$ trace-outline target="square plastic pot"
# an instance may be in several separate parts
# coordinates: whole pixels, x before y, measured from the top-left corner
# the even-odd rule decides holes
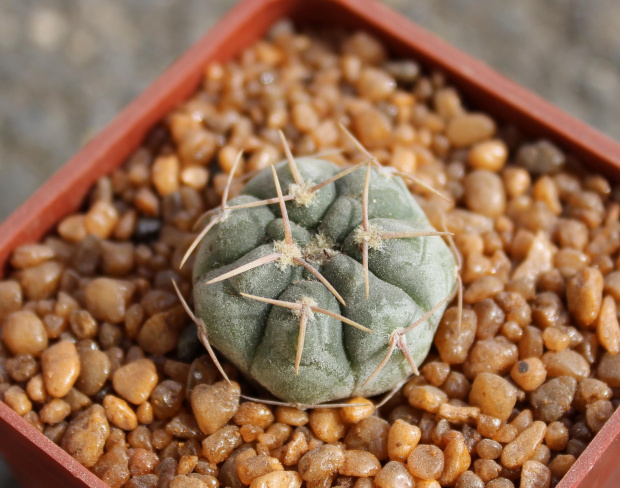
[[[620,145],[501,76],[484,65],[445,43],[374,0],[244,0],[235,7],[167,71],[0,226],[0,271],[5,270],[9,254],[21,244],[38,241],[63,217],[79,208],[91,185],[99,178],[122,164],[152,127],[198,87],[205,67],[210,62],[230,59],[264,34],[273,23],[282,18],[291,18],[299,24],[321,24],[369,31],[383,41],[395,55],[413,58],[429,69],[437,69],[445,73],[473,107],[485,111],[500,121],[516,124],[527,136],[549,138],[566,151],[578,157],[590,168],[616,178],[620,178]],[[108,486],[0,401],[0,452],[7,460],[23,488],[45,486],[51,488],[106,487]],[[560,483],[559,488],[616,487],[620,482],[620,411],[616,411]]]

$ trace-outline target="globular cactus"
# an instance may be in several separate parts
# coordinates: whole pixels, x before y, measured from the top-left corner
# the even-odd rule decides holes
[[[293,159],[289,152],[289,158],[259,173],[247,183],[239,196],[227,202],[225,194],[221,209],[210,213],[210,220],[201,235],[193,271],[195,315],[202,341],[212,354],[211,343],[242,372],[282,400],[297,404],[315,404],[352,396],[371,396],[391,389],[417,369],[427,355],[440,319],[457,286],[457,268],[452,252],[432,226],[401,178],[371,159],[343,171],[331,162],[316,158]]]

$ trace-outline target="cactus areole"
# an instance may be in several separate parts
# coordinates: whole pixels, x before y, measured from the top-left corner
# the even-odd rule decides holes
[[[241,371],[283,401],[298,404],[316,404],[358,395],[369,396],[390,390],[414,372],[429,352],[438,323],[457,286],[457,268],[453,253],[430,223],[400,176],[370,160],[344,171],[328,161],[316,158],[290,158],[260,172],[246,184],[241,193],[210,215],[209,230],[201,237],[193,270],[193,297],[201,335]]]

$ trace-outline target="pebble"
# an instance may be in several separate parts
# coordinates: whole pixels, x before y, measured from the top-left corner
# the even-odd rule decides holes
[[[499,172],[504,166],[508,157],[508,149],[505,143],[498,139],[481,142],[473,145],[468,155],[468,162],[470,166],[475,169],[486,170],[495,172]]]
[[[220,381],[212,385],[200,384],[194,387],[191,393],[191,406],[200,430],[206,434],[212,434],[220,429],[228,423],[236,413],[239,407],[240,393],[240,387],[238,383],[234,382],[230,384],[224,381]]]
[[[118,448],[110,450],[103,455],[92,468],[92,472],[112,488],[119,488],[123,487],[130,477],[130,473],[128,465],[129,457],[128,453],[123,449]]]
[[[457,116],[449,120],[446,130],[446,134],[452,145],[458,148],[470,146],[488,139],[494,135],[496,128],[494,121],[489,116],[479,113],[470,113]]]
[[[531,357],[517,362],[512,367],[510,375],[517,385],[525,391],[533,391],[545,382],[547,372],[543,363],[541,360],[535,357]]]
[[[549,488],[551,481],[551,474],[548,467],[543,463],[533,460],[529,460],[524,463],[521,472],[520,488]]]
[[[393,93],[396,87],[396,82],[390,75],[381,69],[379,69],[372,67],[367,67],[362,69],[362,70],[357,81],[357,89],[360,96],[374,102],[385,100]]]
[[[614,355],[606,352],[602,357],[599,363],[597,371],[599,378],[613,388],[620,387],[620,354]]]
[[[428,385],[422,386],[415,386],[407,392],[407,398],[410,405],[417,408],[433,413],[438,413],[440,407],[443,403],[447,403],[448,399],[447,395],[441,390],[435,387]]]
[[[365,477],[375,476],[381,470],[381,465],[378,459],[370,452],[363,450],[347,449],[349,450],[344,451],[344,460],[343,464],[339,469],[339,474],[344,476]]]
[[[462,436],[459,436],[451,440],[450,440],[444,450],[444,467],[438,481],[443,486],[452,486],[460,476],[470,467],[471,461],[471,456]]]
[[[388,462],[374,478],[374,484],[379,488],[413,488],[415,482],[412,476],[407,469],[406,465],[401,462],[395,461]]]
[[[468,360],[463,367],[463,371],[468,378],[473,379],[479,374],[485,372],[493,373],[502,376],[510,371],[518,357],[518,351],[517,346],[505,340],[498,338],[491,338],[476,342],[470,352]]]
[[[399,461],[405,463],[413,450],[419,443],[421,436],[421,431],[419,427],[411,424],[401,419],[397,419],[390,428],[388,436],[388,443],[387,447],[388,451],[389,459],[395,461]]]
[[[150,397],[150,404],[152,407],[152,413],[158,420],[165,420],[171,418],[179,412],[186,396],[185,391],[185,387],[180,383],[176,381],[167,379],[158,384],[154,389]]]
[[[342,438],[346,431],[346,427],[339,414],[338,410],[329,408],[317,408],[312,411],[309,416],[309,425],[313,432],[321,441],[331,443],[335,442]]]
[[[545,140],[541,140],[534,143],[524,145],[519,149],[516,159],[517,163],[525,168],[529,172],[535,175],[544,174],[553,174],[561,170],[565,163],[566,159],[562,151],[549,141]]]
[[[119,220],[119,216],[117,211],[113,204],[105,201],[99,200],[93,205],[85,216],[84,221],[84,227],[87,233],[105,239],[111,236]]]
[[[502,377],[492,373],[482,373],[475,377],[469,396],[469,401],[471,405],[478,406],[483,414],[489,415],[503,420],[507,420],[511,414],[517,400],[517,389],[509,382]]]
[[[477,327],[477,322],[476,315],[472,310],[466,309],[462,309],[462,319],[459,330],[458,311],[456,307],[450,307],[444,314],[434,339],[434,343],[438,350],[442,361],[448,364],[461,364],[465,362],[468,352],[474,341]]]
[[[13,312],[20,310],[23,300],[23,293],[20,285],[17,281],[11,280],[0,281],[0,321],[4,320],[7,315]]]
[[[113,395],[106,395],[103,400],[103,406],[105,411],[106,417],[110,423],[123,430],[130,431],[135,429],[138,425],[138,421],[135,413],[126,401]]]
[[[569,376],[573,376],[577,381],[587,378],[590,374],[590,366],[583,356],[571,349],[566,349],[559,352],[549,351],[544,354],[541,359],[546,369],[548,377]]]
[[[61,441],[61,447],[87,468],[94,466],[103,453],[106,442],[110,434],[110,428],[104,412],[104,408],[100,405],[93,405],[87,410],[83,412],[71,421]]]
[[[586,422],[591,431],[595,433],[599,432],[607,421],[611,417],[614,412],[614,406],[609,400],[599,400],[587,405],[586,410]]]
[[[139,405],[145,402],[149,397],[157,384],[158,377],[154,363],[148,359],[140,359],[120,367],[114,373],[112,379],[112,385],[117,394],[134,405]]]
[[[31,411],[32,407],[32,404],[25,391],[18,386],[14,385],[8,388],[4,393],[4,402],[14,411],[19,415],[24,415]]]
[[[300,488],[302,483],[302,479],[298,472],[292,471],[275,471],[264,475],[252,481],[249,488]]]
[[[375,410],[374,403],[370,400],[363,397],[355,397],[345,402],[359,406],[344,407],[340,410],[340,414],[343,421],[347,423],[357,423],[373,414]]]
[[[616,304],[614,298],[608,295],[603,300],[599,314],[595,322],[596,326],[596,335],[601,345],[611,354],[616,354],[620,352],[620,326],[618,322]]]
[[[345,445],[350,449],[356,449],[367,450],[377,457],[381,461],[388,458],[388,454],[387,450],[390,427],[389,423],[385,420],[376,416],[370,416],[354,425],[349,430],[344,440]]]
[[[24,310],[14,312],[8,315],[3,324],[0,330],[2,333],[2,340],[14,355],[27,354],[38,356],[45,350],[48,344],[48,336],[43,322],[31,311]]]
[[[506,197],[503,183],[500,177],[496,173],[486,170],[475,170],[468,174],[464,181],[465,197],[465,203],[469,209],[479,214],[495,218],[504,214],[506,206]]]
[[[177,191],[179,187],[179,176],[180,162],[177,156],[173,154],[158,157],[154,161],[151,172],[151,176],[153,184],[159,195],[163,197]]]
[[[157,356],[164,355],[175,349],[178,344],[180,334],[188,320],[185,310],[180,306],[167,311],[159,313],[151,317],[143,324],[138,333],[137,340],[139,345],[144,351]]]
[[[547,422],[551,422],[559,419],[570,409],[577,387],[577,382],[574,377],[568,376],[562,376],[548,381],[532,392],[530,398],[535,417]]]
[[[511,469],[519,468],[528,460],[533,457],[536,451],[543,441],[546,431],[546,423],[539,421],[535,421],[531,425],[518,435],[516,439],[505,446],[501,455],[501,461],[503,465]]]
[[[49,261],[36,266],[25,269],[19,272],[19,281],[26,297],[30,300],[42,300],[52,297],[58,289],[63,270],[63,266],[59,263],[54,261]]]
[[[40,418],[42,422],[53,425],[62,422],[71,412],[71,407],[64,400],[57,398],[53,398],[43,406],[39,413]]]
[[[361,112],[354,117],[352,126],[355,134],[363,145],[370,150],[378,147],[382,147],[390,140],[392,128],[389,119],[382,113],[375,109],[369,108]]]
[[[302,426],[307,424],[309,420],[309,416],[307,412],[293,407],[282,406],[278,406],[275,410],[275,420],[280,423],[282,423],[293,426]]]
[[[410,473],[415,477],[424,480],[435,480],[440,476],[444,468],[444,454],[441,449],[434,445],[418,445],[411,453],[407,460],[407,467]]]
[[[252,456],[243,459],[237,463],[237,467],[239,478],[244,484],[249,485],[255,479],[268,473],[275,471],[283,471],[284,469],[279,460],[270,456]]]
[[[44,351],[41,356],[41,368],[47,392],[52,396],[60,398],[65,396],[71,389],[75,383],[80,373],[80,362],[78,353],[74,344],[67,340],[61,340]]]
[[[610,400],[613,394],[612,390],[605,382],[592,378],[587,378],[578,382],[573,402],[573,407],[578,411],[584,413],[588,404],[601,400]]]
[[[298,469],[303,479],[307,482],[314,482],[319,481],[333,475],[344,466],[345,458],[343,449],[335,445],[321,445],[309,451],[302,456],[298,464]]]
[[[262,429],[266,429],[274,423],[274,416],[269,407],[263,404],[252,402],[245,402],[240,405],[233,418],[234,423],[240,426],[251,424],[261,428]]]
[[[233,425],[228,425],[215,432],[203,440],[202,445],[202,453],[210,462],[215,464],[220,463],[227,459],[234,449],[242,445],[243,441],[238,427]]]
[[[135,290],[135,285],[127,281],[108,278],[96,278],[88,283],[84,290],[87,309],[96,319],[113,323],[120,323],[124,321],[127,308],[130,300]]]
[[[576,272],[566,283],[566,294],[568,309],[578,325],[586,327],[592,325],[598,316],[602,305],[604,281],[601,273],[597,268],[587,267]]]

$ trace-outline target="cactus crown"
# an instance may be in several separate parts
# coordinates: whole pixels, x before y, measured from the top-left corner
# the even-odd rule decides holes
[[[317,158],[294,159],[281,134],[287,159],[262,171],[246,184],[241,195],[228,202],[228,190],[241,153],[230,174],[220,208],[207,213],[208,222],[190,247],[183,261],[198,247],[194,270],[194,299],[196,315],[185,305],[189,314],[198,325],[200,338],[219,368],[211,343],[244,373],[283,400],[297,404],[319,403],[355,395],[373,395],[390,389],[414,372],[427,354],[440,318],[459,283],[455,259],[442,238],[450,233],[435,231],[401,179],[404,175],[384,167],[360,146],[369,158],[342,171],[331,163]],[[284,196],[282,186],[289,191]]]

